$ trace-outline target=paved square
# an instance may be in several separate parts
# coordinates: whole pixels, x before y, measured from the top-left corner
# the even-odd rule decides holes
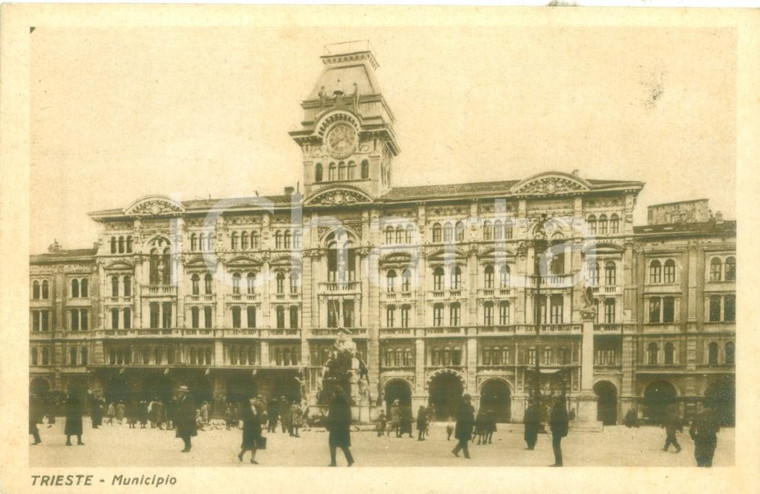
[[[322,429],[303,430],[300,438],[292,438],[281,432],[267,435],[268,449],[257,453],[258,466],[250,465],[246,454],[245,462],[239,463],[237,456],[243,431],[218,429],[199,431],[190,453],[180,453],[183,444],[172,431],[153,429],[129,429],[127,425],[105,425],[94,431],[85,418],[84,446],[65,447],[64,421],[61,417],[52,427],[39,425],[43,444],[30,447],[30,467],[148,467],[223,466],[253,468],[269,466],[326,466],[329,462],[326,432]],[[411,438],[377,437],[373,430],[352,433],[352,451],[356,459],[355,467],[386,466],[546,466],[554,462],[550,435],[540,434],[535,451],[526,451],[520,425],[500,424],[491,445],[470,444],[471,459],[455,458],[450,451],[456,443],[446,440],[445,425],[433,423],[428,440],[421,442]],[[680,453],[661,451],[665,438],[664,430],[656,427],[626,428],[622,426],[605,427],[604,432],[572,432],[563,440],[564,466],[695,466],[692,441],[686,432],[677,435],[683,449]],[[735,460],[735,429],[727,428],[719,431],[714,466],[732,466]],[[339,450],[338,466],[345,466],[345,460]]]

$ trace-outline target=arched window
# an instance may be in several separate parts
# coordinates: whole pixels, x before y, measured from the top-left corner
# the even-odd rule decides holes
[[[482,356],[482,361],[483,365],[491,365],[491,347],[486,347],[483,349]]]
[[[483,239],[487,241],[492,240],[493,238],[493,226],[490,220],[485,220],[483,228]]]
[[[285,311],[283,306],[277,306],[276,311],[276,324],[278,329],[283,329],[285,326]]]
[[[675,283],[676,279],[676,268],[674,260],[669,259],[664,262],[664,283]]]
[[[204,290],[205,294],[209,295],[212,294],[212,284],[213,279],[211,274],[207,273],[204,277]]]
[[[444,242],[449,243],[453,242],[453,228],[451,224],[447,222],[444,226]]]
[[[290,277],[290,293],[293,294],[297,294],[298,292],[299,280],[299,276],[297,272],[291,272]]]
[[[405,305],[401,307],[401,327],[405,328],[409,328],[410,312],[410,307],[409,305]]]
[[[388,305],[386,309],[386,327],[391,328],[395,327],[395,317],[396,307],[392,305]]]
[[[649,300],[649,323],[659,323],[661,319],[660,320],[661,306],[661,297],[651,297]]]
[[[734,342],[730,341],[725,344],[725,363],[731,365],[735,364],[735,346]]]
[[[233,328],[237,329],[241,328],[241,308],[238,306],[234,306],[231,308],[232,314],[232,322]]]
[[[387,226],[385,230],[385,240],[387,244],[392,244],[394,241],[394,230],[392,226]]]
[[[246,278],[247,282],[247,294],[251,295],[255,293],[256,277],[255,273],[248,273]]]
[[[284,287],[285,275],[283,272],[279,272],[276,276],[276,293],[279,294],[283,294],[284,292]]]
[[[465,229],[464,224],[460,221],[456,223],[455,228],[455,241],[458,242],[463,242],[464,240],[464,235]]]
[[[650,264],[650,283],[653,284],[661,283],[662,279],[662,270],[660,261],[654,259]]]
[[[387,283],[387,292],[390,293],[394,292],[395,290],[396,274],[395,270],[389,270],[386,277]]]
[[[356,175],[355,172],[356,166],[355,162],[351,161],[348,163],[347,174],[347,179],[350,180],[354,180]]]
[[[434,269],[433,276],[433,288],[435,291],[439,291],[443,290],[443,283],[444,271],[442,267],[438,267]]]
[[[110,246],[111,246],[110,250],[112,254],[118,253],[117,252],[117,242],[116,237],[111,237]]]
[[[333,182],[336,178],[336,164],[333,162],[329,164],[328,173],[328,180]]]
[[[512,239],[513,237],[513,226],[510,220],[506,220],[504,226],[504,235],[505,239]]]
[[[599,286],[599,274],[600,268],[598,262],[590,262],[587,264],[588,270],[588,274],[589,284],[592,286]]]
[[[275,234],[275,248],[277,249],[281,249],[282,247],[282,235],[280,231],[277,231]]]
[[[256,326],[256,307],[254,306],[248,306],[247,309],[247,327],[250,328],[255,328]]]
[[[255,231],[251,233],[251,249],[255,249],[254,250],[259,248],[259,232]]]
[[[499,307],[499,325],[505,326],[510,324],[510,303],[507,301],[501,301]]]
[[[456,266],[451,272],[451,289],[457,290],[461,289],[462,284],[461,283],[461,276],[462,272],[460,267]]]
[[[247,250],[249,246],[249,236],[247,232],[243,232],[241,235],[241,249],[243,250]]]
[[[232,280],[232,290],[233,294],[237,295],[240,294],[240,287],[241,277],[240,273],[233,273]]]
[[[605,235],[609,232],[607,230],[608,224],[606,215],[600,215],[598,222],[598,231],[600,235]]]
[[[111,289],[112,293],[111,296],[114,297],[118,297],[119,293],[119,280],[118,276],[112,276],[111,279]]]
[[[283,238],[284,238],[284,248],[286,249],[290,249],[291,247],[291,232],[289,231],[285,231]]]
[[[403,292],[409,292],[410,290],[411,276],[411,272],[409,269],[405,269],[402,273],[401,290]]]
[[[42,299],[48,299],[49,297],[49,284],[47,280],[43,280],[42,285]]]
[[[720,258],[715,257],[711,260],[710,267],[710,281],[721,281],[722,267],[722,263]]]
[[[195,306],[191,308],[191,325],[193,329],[196,329],[200,327],[200,311],[199,307]]]
[[[369,163],[366,159],[361,162],[361,179],[365,179],[369,178]]]
[[[587,222],[590,234],[596,234],[597,232],[597,222],[596,217],[595,215],[591,215],[587,218]]]
[[[72,279],[71,282],[71,291],[70,289],[71,294],[71,298],[78,298],[79,296],[79,280],[77,279]]]
[[[128,253],[132,253],[133,247],[133,238],[132,236],[128,236],[126,242],[126,252]]]
[[[81,297],[85,298],[89,297],[88,280],[89,279],[85,278],[80,281],[80,293]]]
[[[608,261],[605,265],[605,284],[608,286],[616,286],[616,264],[612,261]]]
[[[207,236],[206,243],[206,250],[210,252],[214,252],[214,234],[210,232]]]
[[[315,167],[315,182],[321,182],[323,178],[323,167],[321,163],[317,163]]]
[[[201,233],[198,238],[199,240],[198,249],[201,251],[205,251],[207,248],[206,239],[206,235],[203,233]]]
[[[123,279],[123,296],[127,297],[131,297],[132,293],[131,286],[131,277],[129,276],[124,276]]]
[[[40,285],[39,281],[35,280],[33,283],[33,288],[32,292],[33,292],[32,298],[36,300],[36,299],[40,299]]]
[[[719,347],[716,342],[711,342],[708,347],[708,364],[713,365],[718,365],[718,355]]]
[[[338,166],[338,179],[341,180],[345,180],[346,178],[346,165],[345,163],[341,161]]]
[[[727,257],[725,261],[725,275],[724,277],[725,281],[736,281],[736,261],[734,257]]]
[[[238,240],[239,236],[237,232],[233,232],[231,235],[231,249],[233,250],[237,250],[238,248]]]
[[[200,280],[200,276],[197,274],[193,274],[191,278],[192,295],[199,295],[200,293],[200,286],[199,284]]]
[[[647,363],[650,365],[656,365],[658,362],[658,344],[653,342],[648,345],[647,350]]]
[[[665,356],[664,354],[665,361],[665,365],[673,365],[674,363],[675,347],[673,343],[669,342],[665,344]]]
[[[460,323],[461,307],[459,302],[455,302],[450,305],[450,317],[449,321],[451,326],[458,326]]]
[[[410,224],[409,223],[406,227],[405,232],[405,243],[407,244],[411,244],[413,239],[414,227]]]
[[[611,324],[615,323],[616,317],[616,300],[613,298],[607,298],[604,302],[604,307],[605,311],[604,320],[605,324]]]
[[[491,265],[487,265],[484,270],[484,289],[493,289],[494,285],[494,267]]]
[[[443,310],[444,306],[441,302],[434,305],[433,310],[433,326],[439,327],[443,325]]]
[[[395,235],[395,239],[397,244],[402,244],[404,241],[405,235],[405,231],[401,225],[400,225],[396,227]]]
[[[617,234],[619,233],[619,229],[620,223],[619,216],[616,214],[612,214],[610,218],[609,225],[611,234]]]
[[[503,289],[510,287],[510,269],[508,265],[504,264],[500,266],[500,288]]]
[[[213,324],[212,321],[212,307],[208,306],[204,307],[204,328],[211,328]]]
[[[440,224],[441,223],[436,223],[433,225],[432,232],[432,241],[435,243],[440,243],[442,240],[442,228]]]
[[[291,306],[289,310],[289,321],[291,329],[295,329],[300,326],[299,321],[299,311],[297,306]]]
[[[483,308],[483,324],[486,326],[493,326],[494,322],[493,312],[494,306],[493,302],[488,302],[484,303]]]
[[[494,224],[494,239],[497,240],[503,240],[504,238],[504,227],[501,221],[500,220],[496,220]]]
[[[119,253],[124,253],[125,251],[125,240],[123,236],[120,236],[118,242],[118,249]]]
[[[191,236],[190,241],[191,239],[191,247],[190,245],[191,251],[197,251],[198,249],[198,239],[196,234],[194,232]]]

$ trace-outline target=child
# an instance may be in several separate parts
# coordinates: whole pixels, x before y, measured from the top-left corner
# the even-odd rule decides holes
[[[453,434],[454,430],[454,425],[453,420],[450,416],[448,422],[446,426],[447,438],[448,442],[451,438]]]

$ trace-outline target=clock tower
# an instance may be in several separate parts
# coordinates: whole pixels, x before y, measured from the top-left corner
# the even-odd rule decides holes
[[[303,152],[304,190],[306,204],[329,190],[343,190],[341,197],[354,197],[370,200],[381,196],[390,189],[392,176],[391,168],[392,160],[399,152],[393,128],[394,117],[380,90],[375,73],[378,66],[368,41],[354,41],[325,46],[325,54],[321,58],[324,68],[310,94],[301,104],[304,111],[304,119],[299,130],[289,133]]]

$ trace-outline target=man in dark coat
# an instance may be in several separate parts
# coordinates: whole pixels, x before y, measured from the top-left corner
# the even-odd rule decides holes
[[[197,427],[195,419],[195,407],[192,401],[188,395],[189,391],[188,386],[179,386],[175,420],[176,437],[181,438],[184,443],[184,449],[180,452],[189,452],[191,448],[191,437],[197,436]]]
[[[541,424],[539,408],[537,403],[533,400],[529,405],[525,412],[524,421],[524,438],[527,446],[526,450],[533,450],[537,441],[537,437]]]
[[[95,429],[99,428],[102,424],[102,421],[104,413],[104,406],[103,401],[99,398],[94,398],[94,400],[91,411],[91,416],[92,428]]]
[[[277,399],[273,398],[269,400],[268,409],[268,421],[267,432],[275,433],[277,429],[278,413],[278,404]]]
[[[425,433],[427,428],[427,423],[426,410],[424,406],[420,406],[418,411],[417,420],[418,437],[418,441],[423,441],[425,437]]]
[[[403,405],[400,410],[400,427],[402,438],[404,434],[409,434],[409,438],[413,438],[413,432],[412,428],[413,418],[412,410],[410,405]]]
[[[342,450],[346,458],[349,467],[355,462],[350,450],[351,443],[350,436],[351,412],[350,406],[344,394],[342,389],[336,389],[334,397],[330,405],[328,415],[326,421],[326,427],[329,432],[329,443],[331,462],[328,466],[332,467],[337,466],[336,459],[337,447]]]
[[[720,427],[715,414],[710,408],[705,408],[702,412],[698,414],[692,422],[689,433],[695,445],[694,455],[699,467],[711,467],[715,450],[717,446],[717,433]]]
[[[29,432],[34,438],[33,446],[41,443],[41,441],[37,424],[42,422],[43,414],[43,403],[36,394],[32,393],[30,396],[29,407]]]
[[[457,416],[455,428],[455,437],[458,441],[457,446],[451,451],[455,456],[459,457],[459,451],[463,451],[465,458],[470,459],[468,445],[471,438],[475,420],[474,413],[474,408],[471,404],[471,398],[469,394],[465,394],[462,399],[457,412]]]
[[[287,400],[283,395],[280,399],[278,409],[280,416],[282,432],[290,432],[291,428],[289,412],[290,408]]]
[[[257,445],[257,441],[260,441],[262,437],[263,408],[256,398],[251,398],[247,404],[241,408],[241,416],[243,423],[243,428],[241,450],[237,458],[242,462],[245,451],[251,451],[250,463],[255,464],[259,464],[255,459]]]
[[[67,437],[66,445],[71,447],[71,435],[77,435],[77,445],[85,445],[82,441],[83,425],[82,421],[83,409],[83,401],[79,393],[73,391],[70,395],[66,403],[66,419],[64,431]]]
[[[556,397],[550,415],[550,423],[552,434],[552,443],[555,459],[555,463],[550,466],[559,467],[563,466],[563,461],[561,447],[561,441],[563,437],[567,436],[569,427],[569,419],[564,397]]]
[[[639,427],[637,413],[633,406],[629,408],[629,409],[625,416],[623,421],[624,425],[628,428],[635,427]]]
[[[666,452],[671,444],[676,447],[676,453],[681,452],[681,447],[677,440],[676,433],[682,430],[682,423],[678,415],[675,405],[671,405],[668,409],[664,420],[662,426],[666,431],[666,441],[663,450]]]

